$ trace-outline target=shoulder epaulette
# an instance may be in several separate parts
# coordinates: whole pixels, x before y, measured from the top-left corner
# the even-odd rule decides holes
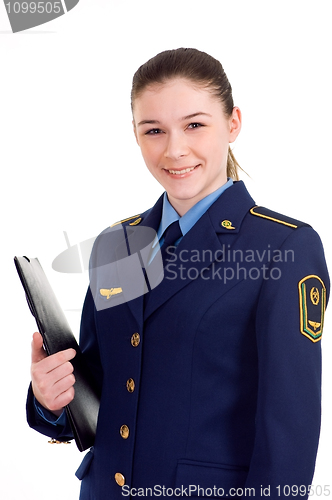
[[[130,220],[135,219],[137,219],[128,225],[136,225],[140,223],[141,221],[140,214],[137,215],[133,216],[122,220],[115,223],[110,226],[111,227],[113,227],[119,224],[121,224]]]
[[[281,214],[270,210],[264,207],[256,206],[250,209],[250,213],[256,216],[276,222],[287,226],[295,229],[301,227],[305,226],[310,227],[310,225],[306,223],[300,221]]]

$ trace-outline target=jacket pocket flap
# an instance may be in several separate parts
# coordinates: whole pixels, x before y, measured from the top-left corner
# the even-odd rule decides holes
[[[188,488],[188,495],[190,490],[190,496],[221,496],[221,489],[225,490],[223,495],[229,495],[229,491],[233,488],[234,494],[236,489],[244,487],[248,472],[248,468],[246,467],[223,464],[213,463],[198,462],[190,460],[179,460],[177,465],[176,482],[176,487],[181,488]],[[219,488],[219,493],[216,492]]]

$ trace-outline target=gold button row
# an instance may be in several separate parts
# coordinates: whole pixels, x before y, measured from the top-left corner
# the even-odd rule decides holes
[[[129,436],[130,430],[129,432],[129,427],[126,425],[122,425],[120,428],[120,434],[123,439],[127,439]],[[125,478],[122,473],[117,472],[114,477],[117,484],[122,487],[125,483]],[[131,339],[131,343],[133,347],[137,347],[139,345],[140,341],[140,336],[137,332],[132,335]],[[126,385],[128,392],[132,393],[135,389],[135,383],[133,379],[129,378],[127,381]]]

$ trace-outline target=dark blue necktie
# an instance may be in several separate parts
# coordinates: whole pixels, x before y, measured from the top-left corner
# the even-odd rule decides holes
[[[182,237],[182,232],[179,223],[179,219],[170,224],[164,233],[164,241],[161,247],[161,253],[163,261],[164,267],[167,265],[167,260],[170,256],[174,249],[170,249],[168,248],[174,246],[175,242]],[[167,251],[169,249],[169,253]]]
[[[161,247],[161,253],[163,261],[164,271],[164,276],[163,281],[167,276],[168,272],[166,267],[168,262],[167,261],[170,257],[174,249],[170,249],[174,244],[177,240],[183,236],[180,227],[178,219],[168,227],[164,233],[164,241]],[[146,306],[151,297],[154,293],[158,293],[160,291],[159,286],[162,286],[162,282],[161,284],[154,288],[144,295],[144,308]],[[169,248],[169,254],[167,251]]]

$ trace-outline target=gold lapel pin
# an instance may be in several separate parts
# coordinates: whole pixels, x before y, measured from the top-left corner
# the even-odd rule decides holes
[[[231,221],[227,220],[223,220],[221,223],[221,226],[229,230],[234,230],[235,228],[234,226],[233,228]]]

